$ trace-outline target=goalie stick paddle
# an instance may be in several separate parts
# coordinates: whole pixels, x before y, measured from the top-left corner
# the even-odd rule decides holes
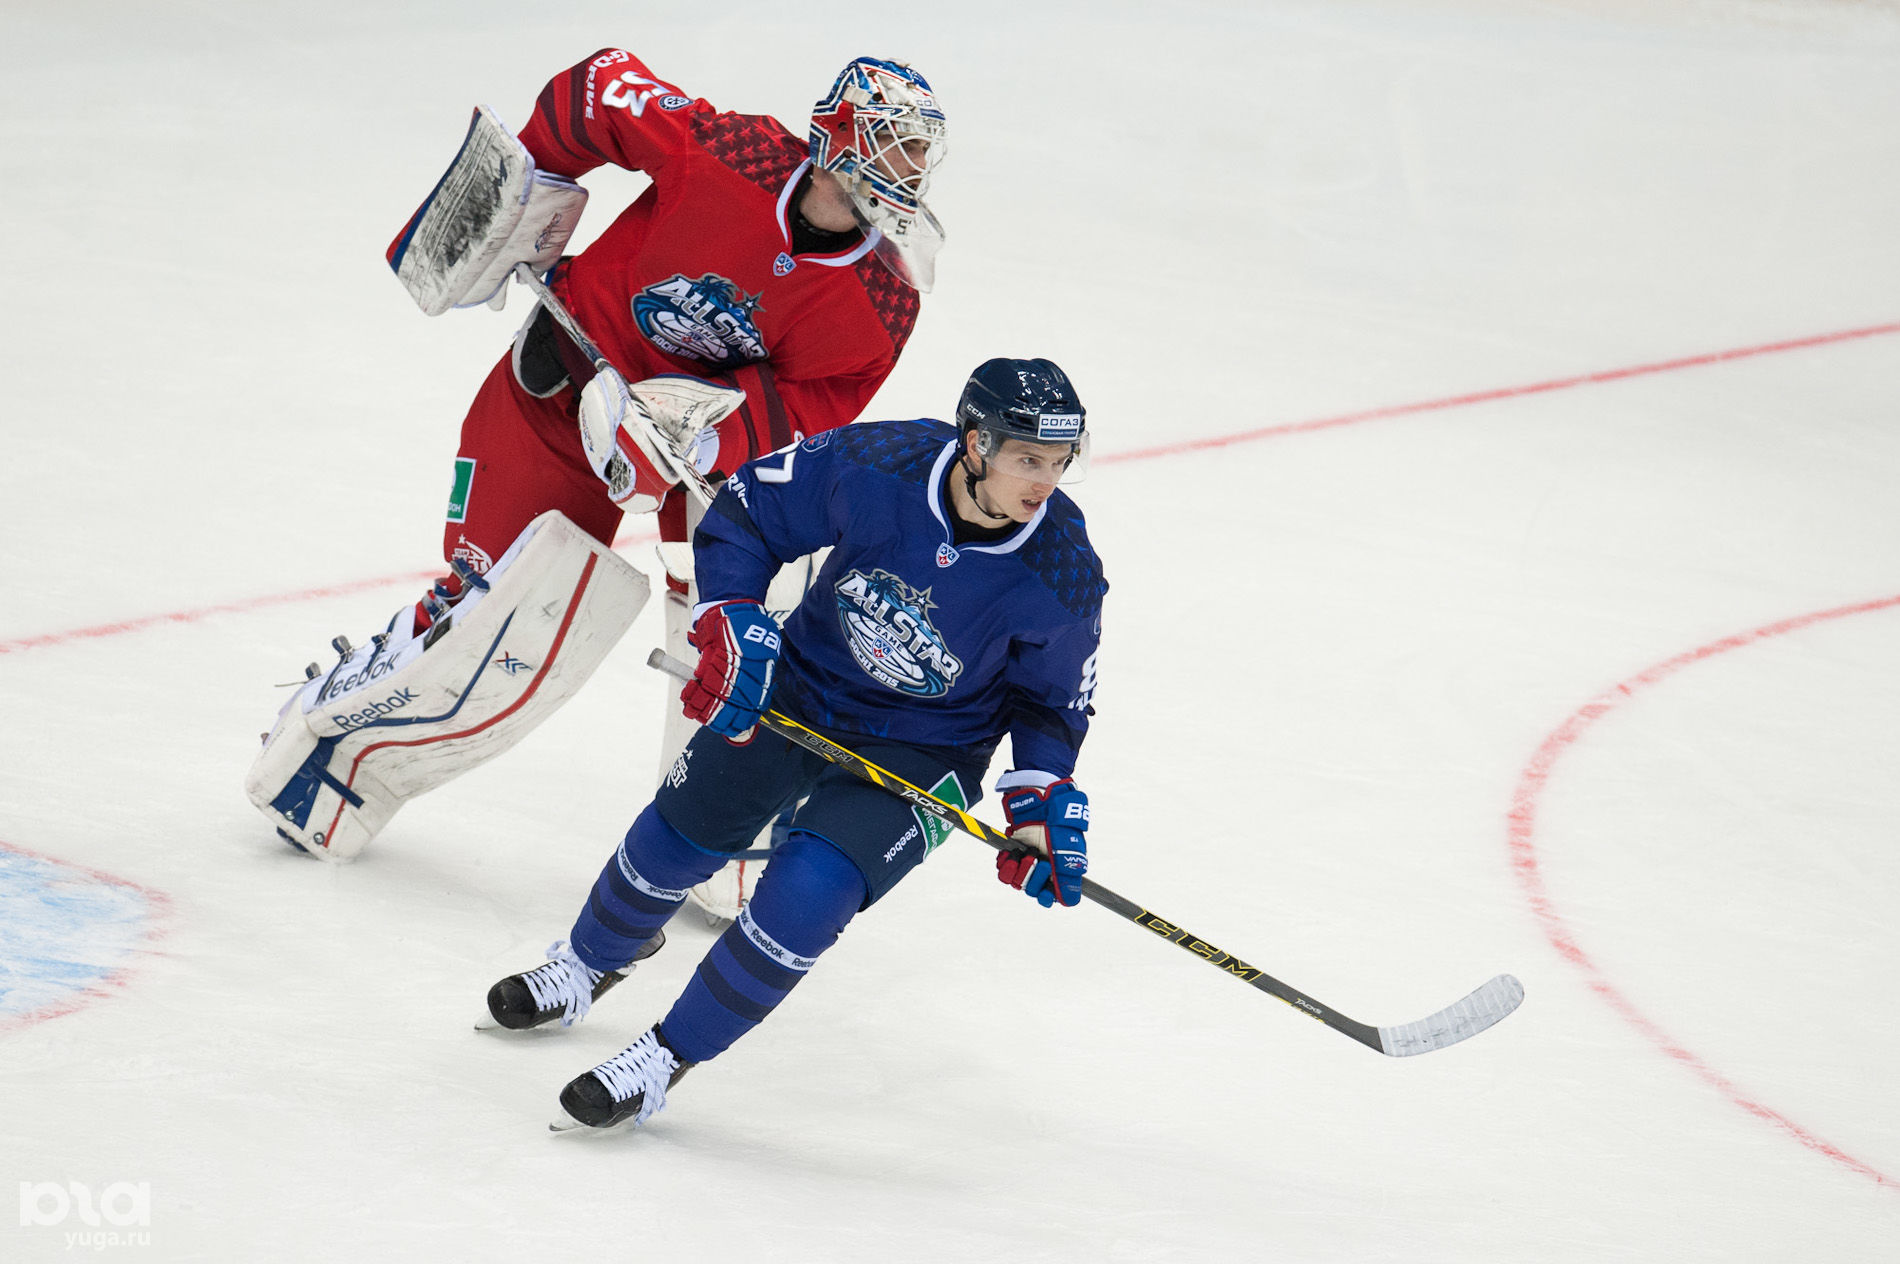
[[[1456,1044],[1491,1027],[1517,1009],[1525,995],[1522,984],[1508,973],[1496,976],[1454,1004],[1415,1022],[1380,1028],[1354,1020],[1193,934],[1181,925],[1166,920],[1085,876],[1080,887],[1083,897],[1289,1005],[1295,1009],[1381,1053],[1397,1057],[1427,1053]],[[760,725],[1000,851],[1020,845],[964,810],[934,796],[777,711],[768,709],[760,715]],[[693,669],[657,648],[649,655],[647,665],[683,681],[692,680]]]

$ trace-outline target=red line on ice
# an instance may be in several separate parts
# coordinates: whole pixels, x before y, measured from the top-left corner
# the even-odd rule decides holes
[[[1148,459],[1391,418],[1475,405],[1790,351],[1816,347],[1900,332],[1900,322],[1840,331],[1544,381],[1422,401],[1361,410],[1318,419],[1267,426],[1193,440],[1104,454],[1094,459],[1099,464]]]
[[[47,647],[83,640],[126,634],[166,624],[190,624],[221,614],[242,614],[273,606],[294,604],[321,598],[353,594],[407,582],[425,583],[443,574],[440,567],[281,593],[234,602],[139,617],[116,622],[8,640],[0,640],[0,654]],[[656,532],[649,528],[621,535],[614,542],[616,547],[657,538]]]
[[[1509,847],[1512,866],[1546,935],[1558,953],[1582,971],[1591,989],[1654,1045],[1743,1110],[1791,1136],[1801,1144],[1889,1188],[1900,1189],[1900,1182],[1760,1103],[1681,1044],[1635,1006],[1610,980],[1579,944],[1545,889],[1534,837],[1539,800],[1560,757],[1581,740],[1595,722],[1641,690],[1657,684],[1685,668],[1726,653],[1832,620],[1899,607],[1900,594],[1794,617],[1708,643],[1661,662],[1607,690],[1577,710],[1546,738],[1520,776],[1509,817]]]
[[[1430,400],[1368,409],[1300,422],[1285,423],[1170,444],[1103,454],[1095,460],[1107,464],[1155,458],[1371,421],[1456,408],[1850,341],[1900,332],[1900,321],[1779,341]],[[270,595],[241,601],[8,640],[0,640],[0,654],[128,633],[167,623],[193,623],[218,614],[242,613],[262,608],[370,590],[406,580],[424,581],[440,573],[430,570]],[[619,537],[614,545],[654,538],[650,530]]]
[[[1678,358],[1663,361],[1405,404],[1385,406],[1299,422],[1285,423],[1170,444],[1103,454],[1095,460],[1108,464],[1147,459],[1390,418],[1455,408],[1851,341],[1900,332],[1899,321]],[[218,614],[236,613],[369,590],[407,580],[428,580],[440,572],[430,570],[270,595],[242,601],[135,618],[112,623],[0,641],[0,654],[138,631],[165,623],[193,623]],[[615,546],[655,538],[651,529],[616,538]]]
[[[221,614],[245,613],[268,607],[367,591],[404,581],[425,582],[440,573],[436,569],[287,592],[234,602],[139,617],[116,622],[9,640],[0,641],[1,654],[135,632],[165,624],[190,624]]]

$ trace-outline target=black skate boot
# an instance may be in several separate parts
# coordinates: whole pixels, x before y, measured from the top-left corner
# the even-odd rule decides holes
[[[560,1104],[568,1118],[549,1125],[552,1130],[563,1131],[579,1126],[606,1130],[631,1119],[637,1127],[664,1107],[667,1093],[696,1063],[682,1061],[663,1038],[657,1024],[624,1051],[568,1083],[560,1095]]]
[[[630,973],[634,965],[656,953],[664,944],[664,931],[657,931],[628,966],[618,971],[597,972],[583,964],[564,941],[549,947],[550,960],[534,970],[506,977],[493,985],[487,996],[487,1007],[494,1024],[512,1030],[530,1030],[558,1019],[566,1027],[583,1018],[593,1003]]]

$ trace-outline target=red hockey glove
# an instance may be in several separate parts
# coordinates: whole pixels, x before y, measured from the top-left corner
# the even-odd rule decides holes
[[[718,603],[701,612],[687,640],[701,653],[694,679],[686,684],[680,694],[685,714],[733,741],[747,741],[762,711],[769,705],[781,643],[779,626],[756,600],[737,600]]]
[[[1071,907],[1080,901],[1082,879],[1088,868],[1085,836],[1089,820],[1088,797],[1069,779],[1055,779],[1049,774],[1022,771],[1007,773],[998,784],[1011,837],[1027,846],[999,852],[997,859],[998,880],[1024,891],[1045,907],[1058,903]]]

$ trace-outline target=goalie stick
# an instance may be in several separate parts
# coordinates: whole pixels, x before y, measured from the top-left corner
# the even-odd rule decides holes
[[[1455,1003],[1418,1021],[1380,1028],[1354,1020],[1192,934],[1182,926],[1164,919],[1085,876],[1081,884],[1082,896],[1332,1028],[1381,1053],[1399,1058],[1443,1049],[1486,1030],[1513,1012],[1525,998],[1522,984],[1510,974],[1498,975]],[[775,710],[765,710],[758,723],[807,750],[1001,851],[1021,845],[967,812],[932,795]],[[649,655],[647,665],[683,681],[693,679],[693,669],[657,648]]]
[[[580,352],[598,369],[615,368],[551,289],[528,263],[520,263],[514,269],[514,276],[531,291],[573,341]],[[649,422],[646,431],[661,457],[670,467],[666,472],[698,498],[702,507],[709,506],[717,491],[699,471],[691,460],[680,454],[671,437]]]

